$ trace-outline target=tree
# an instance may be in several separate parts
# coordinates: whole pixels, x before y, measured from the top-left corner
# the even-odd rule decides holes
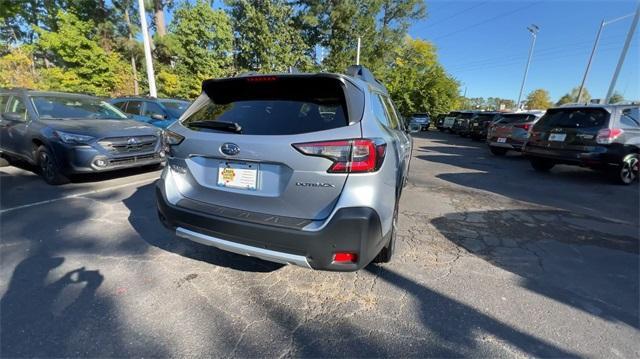
[[[169,33],[163,38],[164,54],[171,61],[160,68],[168,74],[176,74],[180,79],[179,88],[171,91],[181,97],[192,98],[200,93],[202,79],[225,76],[232,72],[233,35],[230,19],[224,11],[212,9],[204,0],[197,0],[194,5],[188,2],[183,3],[174,13],[173,21],[169,28]],[[159,79],[160,86],[169,84]],[[172,76],[164,76],[166,80]]]
[[[527,96],[526,100],[525,105],[529,110],[538,109],[546,109],[552,106],[552,103],[550,99],[548,91],[541,89],[536,89]]]
[[[268,72],[279,71],[285,71],[290,65],[303,69],[308,69],[311,65],[311,59],[308,55],[309,51],[300,30],[295,25],[293,19],[293,8],[284,0],[268,0],[257,2],[252,2],[245,0],[227,0],[227,4],[234,28],[235,38],[235,50],[236,66],[240,69]]]
[[[450,111],[457,103],[459,84],[445,72],[443,68],[437,61],[435,49],[431,43],[425,41],[406,37],[400,47],[394,50],[395,60],[380,76],[383,81],[400,112],[406,115],[417,112],[442,113]]]
[[[99,44],[99,37],[95,32],[95,24],[91,21],[83,21],[73,14],[61,11],[57,12],[58,32],[48,31],[42,28],[35,28],[39,37],[36,46],[51,59],[51,65],[43,69],[43,74],[49,79],[45,82],[56,89],[69,91],[86,92],[105,96],[132,93],[127,80],[129,76],[126,64],[118,53],[105,51]]]
[[[13,49],[7,54],[1,57],[0,58],[0,88],[13,87],[36,88],[38,81],[38,77],[34,69],[34,65],[28,45],[22,47]]]
[[[575,97],[573,97],[569,94],[565,94],[556,102],[556,106],[560,106],[568,103],[572,103],[575,102]]]
[[[609,100],[609,104],[613,104],[624,101],[624,97],[618,92],[614,92],[610,98]]]

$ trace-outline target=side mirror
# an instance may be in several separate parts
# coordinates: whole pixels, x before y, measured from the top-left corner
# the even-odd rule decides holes
[[[422,126],[419,124],[411,122],[409,125],[408,130],[409,133],[416,133],[421,131]]]
[[[153,120],[156,120],[161,121],[166,119],[166,116],[159,114],[155,113],[150,116]]]
[[[2,119],[10,121],[24,121],[23,117],[20,113],[14,112],[6,112],[1,115],[2,117]]]

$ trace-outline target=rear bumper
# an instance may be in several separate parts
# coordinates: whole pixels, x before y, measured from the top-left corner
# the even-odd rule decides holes
[[[528,157],[542,158],[554,161],[555,163],[597,168],[598,167],[615,167],[619,166],[624,156],[623,153],[618,153],[603,146],[594,147],[594,151],[588,152],[575,151],[563,149],[555,149],[544,147],[528,145],[523,148],[523,154]]]
[[[522,151],[522,149],[525,143],[525,140],[516,139],[512,138],[506,138],[506,142],[497,142],[498,137],[493,137],[489,139],[488,138],[487,142],[489,146],[505,148],[516,151]]]
[[[175,230],[177,235],[196,242],[239,254],[251,256],[270,261],[295,265],[320,270],[345,271],[355,271],[368,265],[386,243],[389,237],[382,237],[381,223],[377,212],[371,208],[361,207],[344,208],[337,211],[320,230],[313,231],[295,228],[270,225],[221,216],[216,213],[206,212],[180,206],[180,202],[174,205],[167,200],[164,178],[157,181],[156,190],[158,212],[164,225],[170,229]],[[356,263],[333,263],[333,255],[337,252],[357,253],[358,258]]]

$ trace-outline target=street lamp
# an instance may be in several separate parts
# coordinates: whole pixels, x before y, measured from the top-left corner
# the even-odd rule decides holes
[[[538,25],[532,24],[526,28],[531,33],[532,37],[532,42],[529,51],[528,61],[527,61],[523,79],[518,98],[518,101],[516,105],[517,109],[521,109],[521,99],[523,91],[527,77],[530,64],[532,57],[533,51],[538,33],[540,29]]]
[[[609,21],[602,20],[601,24],[597,33],[593,48],[589,58],[581,84],[578,93],[576,100],[579,104],[583,93],[585,84],[588,76],[597,47],[599,43],[602,31],[605,26],[619,21],[625,19],[634,15],[636,13],[632,13],[617,18]]]

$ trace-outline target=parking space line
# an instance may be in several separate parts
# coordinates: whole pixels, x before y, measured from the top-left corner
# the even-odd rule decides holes
[[[111,187],[98,189],[90,191],[79,193],[69,195],[61,197],[48,200],[40,201],[0,210],[0,215],[8,212],[41,205],[59,201],[69,199],[80,197],[84,196],[118,189],[131,186],[137,185],[148,182],[153,182],[157,179],[155,178],[151,179],[146,179],[123,184]]]

